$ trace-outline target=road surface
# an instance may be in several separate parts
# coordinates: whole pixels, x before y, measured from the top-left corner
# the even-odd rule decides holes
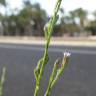
[[[40,96],[44,96],[41,94],[44,93],[46,89],[46,85],[48,84],[49,75],[52,69],[53,63],[56,59],[56,58],[61,57],[63,56],[63,52],[67,50],[67,51],[71,52],[71,56],[68,68],[66,69],[57,83],[54,90],[52,92],[52,96],[95,96],[96,94],[96,47],[85,47],[81,46],[77,47],[73,46],[50,46],[49,51],[49,58],[50,56],[49,62],[46,67],[45,70],[46,71],[44,74],[42,82],[42,88],[40,88]],[[2,70],[3,66],[6,66],[7,69],[6,80],[4,87],[4,96],[33,96],[33,94],[35,86],[35,82],[34,75],[33,71],[36,65],[38,60],[43,56],[44,48],[44,46],[43,45],[23,44],[2,44],[1,42],[0,47],[0,76],[1,74],[1,68]],[[45,79],[44,77],[45,75]]]

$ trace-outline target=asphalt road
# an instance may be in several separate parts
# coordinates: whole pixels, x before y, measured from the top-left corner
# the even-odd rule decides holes
[[[66,50],[71,52],[71,56],[68,68],[65,70],[62,76],[57,83],[53,91],[52,92],[52,96],[95,96],[96,94],[96,47],[86,47],[62,46],[50,46],[49,53],[49,58],[50,56],[49,62],[46,67],[45,70],[47,72],[44,72],[42,83],[42,88],[40,88],[40,91],[39,96],[43,96],[42,92],[43,93],[44,93],[46,89],[46,85],[48,84],[49,75],[52,69],[53,63],[54,62],[56,58],[61,57],[63,56],[63,52]],[[44,46],[40,45],[30,45],[6,44],[0,44],[0,76],[1,74],[1,70],[3,66],[6,66],[7,70],[6,79],[6,81],[4,85],[4,96],[33,96],[33,94],[35,86],[35,80],[33,71],[37,63],[37,62],[43,55],[44,50]]]

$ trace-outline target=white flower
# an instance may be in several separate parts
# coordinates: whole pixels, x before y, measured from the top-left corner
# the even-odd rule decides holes
[[[72,54],[70,53],[65,51],[63,54],[64,56],[62,60],[62,67],[66,66],[67,63],[68,65],[70,55]]]
[[[64,57],[70,57],[71,55],[71,53],[69,52],[65,52],[63,53]]]

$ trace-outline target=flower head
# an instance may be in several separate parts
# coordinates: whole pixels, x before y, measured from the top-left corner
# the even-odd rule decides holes
[[[64,57],[70,57],[71,55],[71,53],[69,52],[65,52],[63,53]]]
[[[71,55],[72,54],[68,52],[64,52],[63,54],[64,56],[62,60],[62,67],[66,66],[69,60],[69,58]]]

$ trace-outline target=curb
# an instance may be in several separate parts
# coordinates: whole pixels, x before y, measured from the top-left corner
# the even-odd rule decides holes
[[[59,46],[63,45],[72,46],[83,46],[96,47],[96,40],[89,39],[87,38],[88,39],[84,38],[83,39],[81,38],[77,39],[79,38],[52,38],[51,41],[50,45],[54,45]],[[39,38],[41,37],[37,38],[39,37],[35,38],[37,37],[32,38],[34,37],[0,37],[0,43],[4,43],[4,44],[8,43],[13,44],[31,44],[40,45],[44,45],[46,42],[44,38]]]

